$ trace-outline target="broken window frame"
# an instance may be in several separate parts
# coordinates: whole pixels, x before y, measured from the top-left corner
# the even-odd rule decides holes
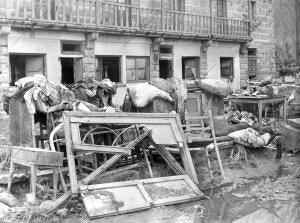
[[[131,83],[138,82],[144,82],[149,80],[150,72],[150,57],[146,56],[126,56],[126,78],[127,82]],[[145,68],[137,68],[136,64],[137,65],[136,61],[139,59],[145,59]],[[138,70],[142,70],[144,69],[145,71],[145,79],[137,79],[137,72]],[[128,68],[128,59],[133,59],[135,60],[135,67],[133,68]],[[128,77],[128,72],[129,70],[132,71],[134,70],[135,72],[135,79],[133,80],[129,78]]]
[[[220,77],[223,78],[233,78],[234,76],[234,58],[232,57],[220,57]],[[226,63],[226,62],[230,64],[226,67],[225,67],[224,63]],[[228,74],[225,74],[228,72],[223,70],[225,69],[229,69]]]

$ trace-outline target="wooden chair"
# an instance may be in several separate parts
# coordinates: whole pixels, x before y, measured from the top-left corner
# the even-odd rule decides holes
[[[13,176],[16,164],[25,166],[30,167],[31,171],[31,178],[30,182],[31,188],[30,192],[36,194],[37,170],[40,169],[53,169],[53,199],[55,200],[56,198],[58,182],[58,177],[60,174],[60,179],[66,193],[66,185],[62,173],[61,169],[63,164],[63,153],[40,149],[39,148],[25,147],[14,146],[12,151],[10,169],[9,174],[8,185],[7,190],[10,191],[12,182],[13,180]]]

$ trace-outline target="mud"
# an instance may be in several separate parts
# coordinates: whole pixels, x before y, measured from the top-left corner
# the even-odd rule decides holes
[[[200,154],[193,157],[198,157],[196,164],[198,177],[206,182],[199,183],[199,188],[204,187],[208,188],[204,192],[208,199],[195,202],[150,209],[150,210],[89,221],[86,216],[82,218],[73,217],[64,222],[119,223],[133,223],[137,222],[150,223],[156,222],[163,223],[212,223],[219,222],[250,223],[254,222],[273,223],[293,223],[300,222],[300,178],[295,177],[295,171],[300,165],[300,154],[294,157],[289,157],[286,153],[280,162],[275,160],[276,152],[273,151],[260,149],[255,151],[249,151],[248,162],[241,161],[240,167],[236,168],[232,167],[230,160],[226,159],[227,153],[223,152],[222,156],[225,168],[226,180],[220,185],[210,183],[204,160]]]

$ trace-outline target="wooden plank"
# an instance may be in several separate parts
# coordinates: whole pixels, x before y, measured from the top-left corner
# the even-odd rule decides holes
[[[74,156],[72,139],[71,132],[70,124],[70,120],[68,116],[64,113],[63,114],[64,125],[64,129],[66,144],[66,148],[68,163],[69,170],[69,174],[71,186],[71,192],[73,193],[77,193],[78,188],[77,179],[76,169]]]
[[[48,210],[47,212],[49,213],[54,212],[62,205],[70,198],[71,198],[72,194],[69,190],[68,192],[67,192],[55,201]]]
[[[156,144],[152,138],[151,136],[150,142],[155,148],[158,152],[163,158],[174,172],[174,173],[179,174],[186,174],[186,172],[185,171],[175,159],[169,151],[167,150],[162,146],[158,144]]]
[[[74,150],[81,151],[89,152],[104,153],[113,154],[120,153],[126,155],[130,155],[132,150],[135,148],[131,147],[122,147],[112,146],[100,145],[82,144],[74,144]]]
[[[116,154],[98,168],[85,178],[80,182],[83,184],[87,184],[91,182],[94,178],[103,172],[117,162],[123,155],[124,154]]]
[[[219,151],[218,146],[216,139],[214,125],[213,120],[212,111],[213,110],[209,109],[210,122],[212,129],[212,133],[215,149],[215,150],[217,157],[219,165],[223,179],[225,179],[225,175],[223,167],[222,162]]]

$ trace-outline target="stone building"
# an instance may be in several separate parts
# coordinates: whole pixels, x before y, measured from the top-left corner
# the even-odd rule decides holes
[[[276,62],[278,67],[283,66],[289,66],[293,65],[300,64],[300,0],[275,0],[274,7],[275,15],[274,20],[275,18],[275,32],[276,54]]]
[[[148,81],[156,77],[166,78],[172,76],[187,79],[205,77],[223,79],[231,84],[234,89],[238,89],[242,85],[250,78],[260,78],[275,71],[274,13],[273,8],[274,1],[270,0],[1,0],[0,8],[0,91],[5,90],[17,80],[22,77],[42,73],[50,80],[69,84],[86,77],[94,77],[100,80],[106,77],[121,84],[127,84]]]

